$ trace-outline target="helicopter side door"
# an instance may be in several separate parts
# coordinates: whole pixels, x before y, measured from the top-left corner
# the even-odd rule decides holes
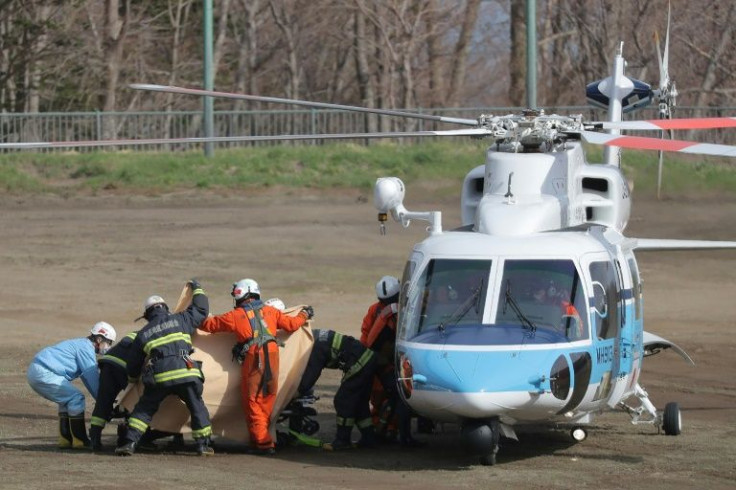
[[[587,254],[582,262],[590,277],[592,288],[590,302],[590,319],[593,343],[593,367],[590,383],[598,385],[591,401],[600,403],[608,399],[616,382],[616,376],[618,372],[614,370],[614,361],[618,354],[619,348],[617,340],[620,326],[620,290],[618,274],[614,262],[609,254],[603,253]]]
[[[622,252],[617,246],[617,253],[613,260],[613,264],[615,269],[617,286],[619,293],[617,304],[618,316],[618,331],[615,342],[612,376],[613,383],[611,394],[608,400],[608,405],[613,408],[630,393],[630,384],[634,363],[634,351],[635,313],[634,288],[632,284],[632,277],[628,262],[624,257]]]

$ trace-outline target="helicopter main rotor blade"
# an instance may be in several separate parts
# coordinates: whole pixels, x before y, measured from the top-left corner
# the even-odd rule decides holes
[[[479,137],[491,135],[491,131],[482,127],[454,130],[374,133],[349,133],[319,134],[287,135],[241,136],[207,137],[177,138],[102,140],[78,141],[40,142],[0,143],[0,149],[35,149],[100,147],[173,144],[194,144],[212,142],[217,143],[240,142],[277,141],[308,140],[363,139],[445,136],[472,136]]]
[[[581,134],[589,143],[610,146],[633,149],[657,150],[695,154],[736,157],[736,146],[701,143],[684,141],[632,136],[625,136],[587,131],[582,131]]]
[[[241,94],[171,86],[166,86],[151,84],[130,84],[129,87],[133,89],[179,94],[216,97],[284,104],[298,105],[300,106],[361,112],[400,117],[426,120],[472,126],[478,126],[478,121],[474,119],[455,118],[384,109],[378,109],[354,106],[316,102],[292,99]]]
[[[736,127],[736,117],[719,117],[717,118],[691,118],[669,119],[644,120],[632,121],[608,122],[594,122],[589,124],[598,129],[644,130],[672,130],[689,129],[698,130]]]

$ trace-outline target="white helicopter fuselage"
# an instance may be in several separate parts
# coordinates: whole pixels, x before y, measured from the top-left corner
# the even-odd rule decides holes
[[[435,232],[414,247],[403,277],[397,340],[397,364],[406,402],[417,412],[435,420],[456,421],[497,417],[504,424],[560,420],[578,423],[589,422],[594,414],[615,406],[634,392],[643,356],[643,331],[640,277],[633,253],[635,242],[620,234],[629,219],[630,197],[626,180],[616,166],[586,164],[580,141],[568,141],[551,151],[521,153],[489,149],[486,163],[469,172],[464,183],[461,203],[463,226],[456,231]]]
[[[591,421],[592,415],[613,406],[633,393],[643,359],[641,291],[633,252],[608,240],[602,227],[585,231],[547,232],[521,236],[492,236],[471,231],[454,231],[432,236],[415,246],[406,269],[397,340],[397,359],[405,400],[416,412],[436,420],[458,421],[499,417],[501,422],[511,425],[554,420],[582,423]],[[580,316],[577,321],[560,305],[567,300]],[[545,302],[537,302],[533,295],[545,288]],[[513,311],[512,300],[529,323]]]

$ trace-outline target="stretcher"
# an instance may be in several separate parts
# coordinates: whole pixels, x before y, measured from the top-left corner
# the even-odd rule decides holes
[[[195,352],[190,356],[196,361],[200,361],[205,379],[202,396],[209,412],[214,437],[240,443],[248,443],[249,435],[241,401],[240,386],[240,364],[232,360],[232,347],[237,341],[233,333],[222,333],[212,334],[198,331],[191,337]],[[270,425],[271,437],[276,440],[276,424],[281,413],[296,395],[298,386],[307,364],[313,343],[313,337],[310,323],[290,334],[280,330],[276,336],[283,345],[279,349],[279,386]],[[191,432],[189,412],[184,403],[173,395],[165,398],[150,425],[151,430],[174,434],[187,434]],[[130,413],[143,392],[143,385],[141,381],[127,387],[120,399],[120,406]],[[191,290],[186,285],[173,312],[182,311],[191,304]],[[302,305],[285,309],[284,314],[295,316],[301,311]]]

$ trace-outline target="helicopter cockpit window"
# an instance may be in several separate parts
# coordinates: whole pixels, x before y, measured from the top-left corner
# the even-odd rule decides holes
[[[496,323],[500,325],[517,325],[533,330],[544,329],[551,339],[557,339],[561,342],[574,341],[588,338],[587,303],[579,275],[573,262],[569,260],[505,260],[503,278],[499,289],[498,308]]]
[[[399,329],[399,339],[410,339],[429,327],[444,329],[458,325],[481,324],[491,264],[491,260],[474,260],[432,259],[421,274],[416,285],[404,291]]]

